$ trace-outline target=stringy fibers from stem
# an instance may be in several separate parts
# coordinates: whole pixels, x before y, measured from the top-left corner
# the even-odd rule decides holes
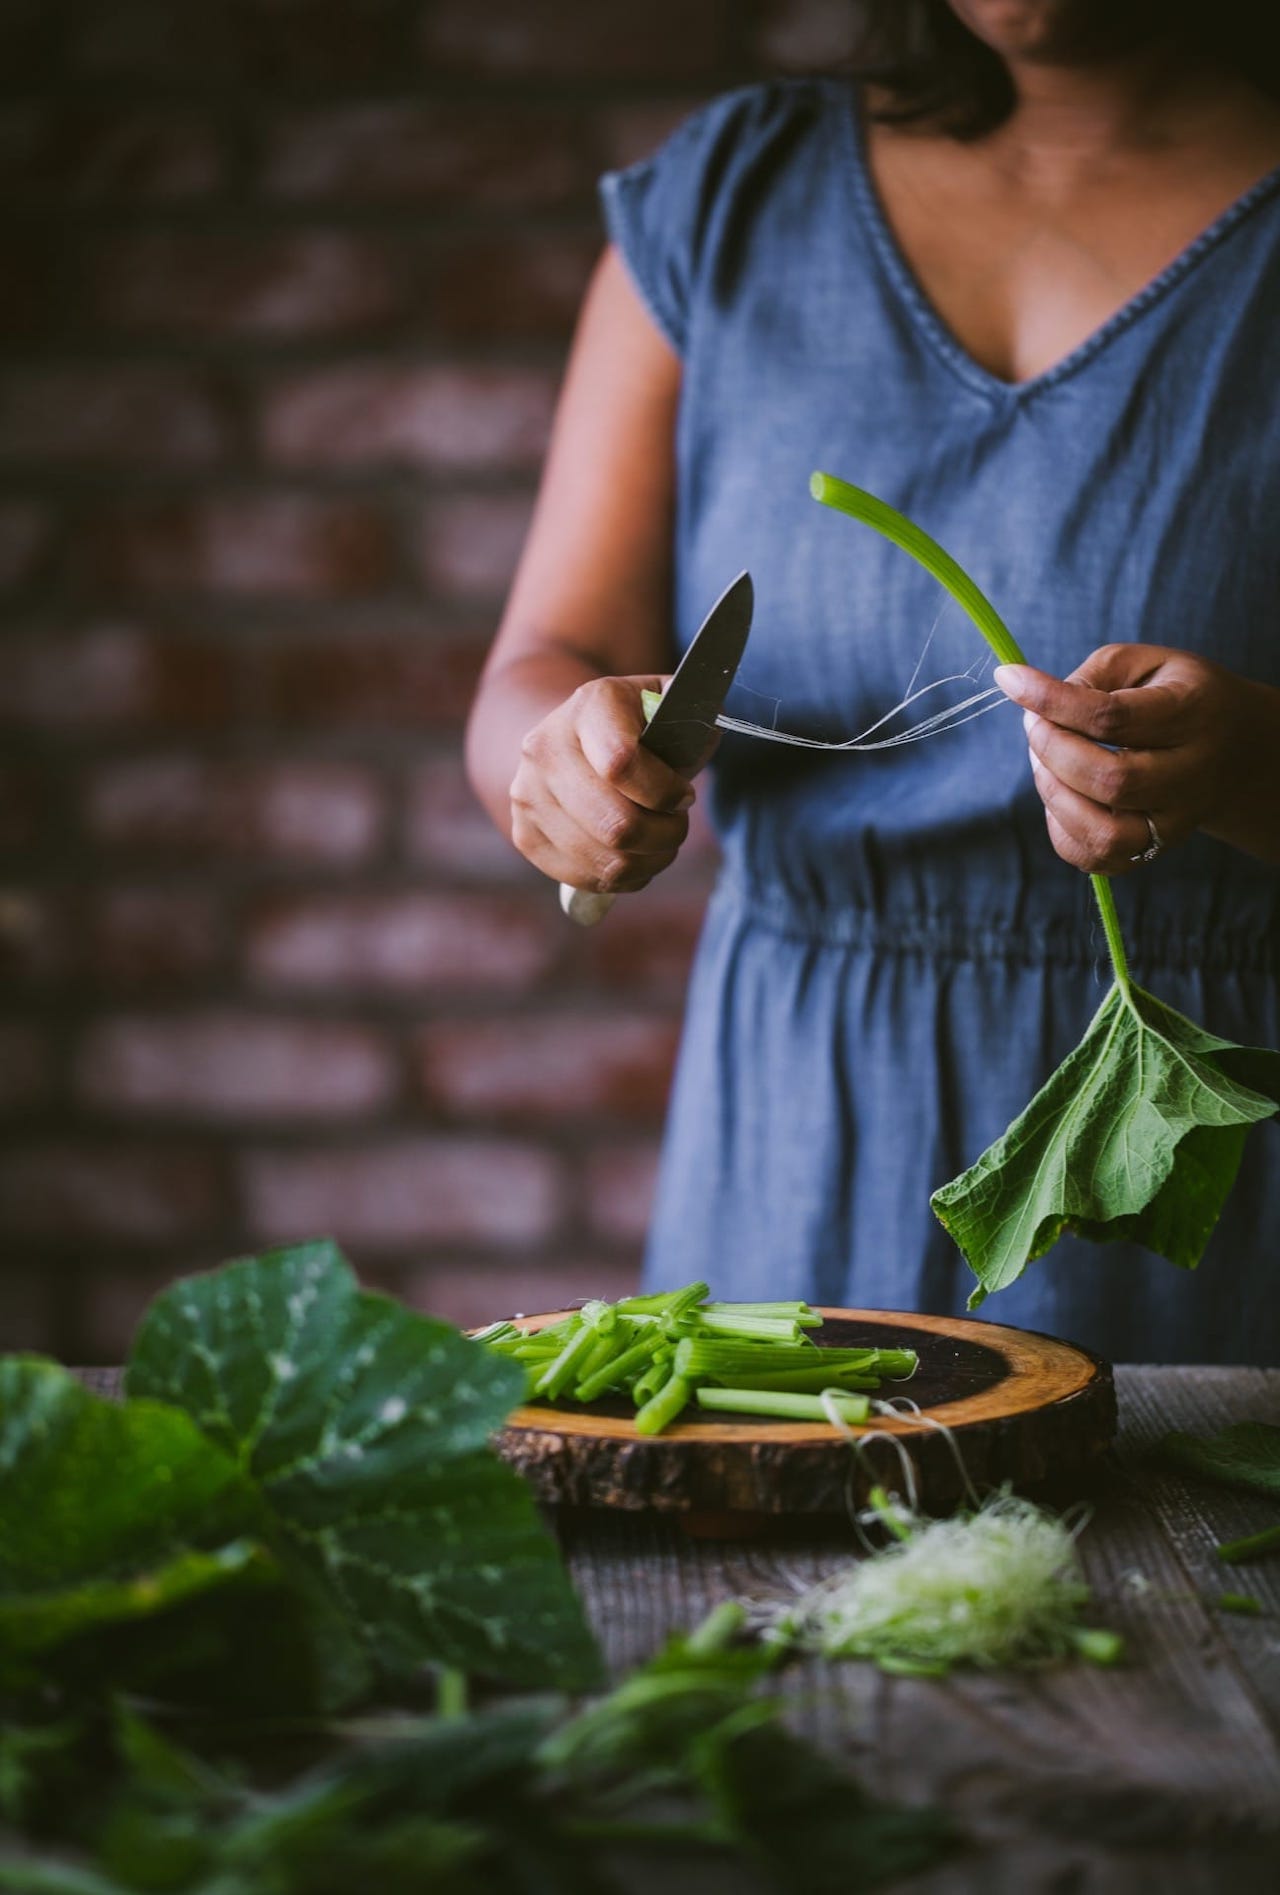
[[[973,1514],[912,1524],[905,1538],[817,1584],[797,1599],[752,1612],[768,1637],[826,1656],[870,1659],[890,1669],[941,1673],[962,1662],[984,1667],[1033,1666],[1069,1656],[1079,1649],[1080,1615],[1090,1602],[1090,1590],[1078,1563],[1073,1527],[1032,1503],[1005,1492],[990,1498]]]

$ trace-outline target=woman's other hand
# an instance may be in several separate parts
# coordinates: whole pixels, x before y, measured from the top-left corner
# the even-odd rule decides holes
[[[688,810],[695,798],[689,783],[638,742],[646,720],[640,692],[660,689],[664,680],[651,676],[597,679],[583,684],[526,735],[510,793],[512,842],[530,862],[556,880],[577,888],[613,893],[640,889],[673,860],[688,832]]]
[[[1001,666],[995,681],[1023,710],[1032,767],[1054,848],[1062,859],[1085,872],[1115,875],[1131,870],[1155,836],[1164,847],[1178,844],[1197,828],[1270,861],[1280,861],[1280,693],[1186,651],[1142,644],[1112,644],[1097,649],[1064,681],[1025,665]]]

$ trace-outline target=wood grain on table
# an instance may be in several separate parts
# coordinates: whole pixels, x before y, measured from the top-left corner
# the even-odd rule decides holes
[[[894,1886],[908,1895],[1276,1895],[1280,1888],[1280,1557],[1232,1568],[1216,1560],[1215,1545],[1275,1523],[1275,1502],[1201,1482],[1151,1460],[1151,1448],[1171,1428],[1207,1435],[1241,1419],[1280,1421],[1280,1370],[1174,1367],[1116,1369],[1121,1424],[1116,1449],[1092,1488],[1093,1513],[1080,1545],[1102,1621],[1125,1634],[1128,1662],[1104,1671],[1079,1663],[1031,1673],[963,1673],[944,1680],[889,1677],[865,1663],[795,1665],[781,1677],[798,1728],[844,1759],[869,1788],[897,1800],[940,1803],[972,1840],[968,1850],[936,1870]],[[734,1542],[693,1539],[657,1515],[584,1511],[560,1518],[561,1543],[613,1671],[644,1661],[671,1631],[688,1628],[724,1597],[759,1596],[811,1582],[851,1556],[853,1533],[837,1525],[806,1531],[802,1540]],[[629,1887],[641,1895],[720,1895],[703,1862],[686,1873],[667,1857],[636,1865]],[[1219,1613],[1211,1603],[1223,1590],[1251,1594],[1264,1608],[1256,1619]],[[89,1385],[113,1393],[117,1371],[87,1371]]]

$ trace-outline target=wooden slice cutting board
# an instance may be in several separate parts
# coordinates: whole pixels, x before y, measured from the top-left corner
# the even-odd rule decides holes
[[[531,1403],[515,1411],[495,1442],[499,1452],[529,1480],[538,1498],[548,1504],[680,1513],[694,1529],[726,1532],[752,1518],[842,1513],[877,1479],[902,1492],[897,1450],[887,1442],[873,1443],[861,1458],[831,1425],[687,1412],[656,1438],[639,1436],[629,1400],[583,1408]],[[1098,1357],[1052,1337],[982,1321],[881,1311],[823,1309],[824,1327],[812,1333],[819,1345],[914,1348],[921,1362],[911,1382],[883,1385],[883,1396],[908,1393],[923,1411],[950,1430],[979,1491],[1008,1482],[1022,1489],[1051,1481],[1056,1491],[1081,1491],[1116,1430],[1112,1369]],[[935,1428],[906,1418],[873,1418],[866,1429],[892,1434],[912,1460],[922,1507],[943,1512],[963,1499],[963,1486],[953,1450]],[[520,1320],[537,1329],[564,1317],[565,1311]]]

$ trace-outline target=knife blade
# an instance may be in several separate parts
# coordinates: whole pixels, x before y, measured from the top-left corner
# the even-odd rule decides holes
[[[681,775],[690,773],[702,758],[745,649],[753,615],[754,593],[750,574],[744,570],[726,588],[707,615],[681,659],[640,737],[640,743]],[[581,926],[595,925],[613,905],[614,895],[559,885],[562,911]]]

